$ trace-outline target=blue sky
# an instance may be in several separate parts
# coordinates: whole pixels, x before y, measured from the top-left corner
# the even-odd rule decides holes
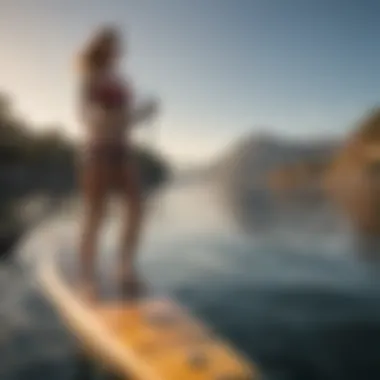
[[[292,137],[309,137],[344,134],[352,130],[354,122],[370,108],[377,105],[380,91],[380,55],[378,47],[380,2],[367,0],[348,1],[320,0],[93,0],[1,0],[0,29],[0,51],[1,57],[0,88],[12,93],[20,109],[37,123],[47,124],[57,122],[64,124],[69,133],[78,134],[80,129],[75,120],[74,98],[75,90],[75,74],[73,70],[73,56],[94,27],[103,22],[115,22],[124,30],[128,39],[130,52],[124,65],[125,71],[131,78],[139,94],[157,94],[162,99],[162,114],[157,123],[159,130],[159,148],[178,162],[197,161],[214,155],[235,139],[250,131],[266,131]]]

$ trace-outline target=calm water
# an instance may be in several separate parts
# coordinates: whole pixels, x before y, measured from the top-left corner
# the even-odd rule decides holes
[[[246,235],[247,226],[239,225],[219,202],[213,189],[205,185],[170,188],[152,208],[150,221],[141,253],[141,266],[144,273],[158,289],[174,295],[259,364],[267,379],[376,379],[380,377],[380,287],[379,270],[376,265],[359,261],[351,252],[345,233],[313,233],[299,226],[295,229],[278,227],[266,233]],[[20,245],[17,263],[0,268],[0,380],[71,379],[74,374],[75,344],[49,305],[40,294],[35,279],[34,271],[45,256],[58,246],[64,247],[65,255],[74,255],[80,210],[63,212],[52,220],[37,228]],[[112,214],[105,228],[101,246],[100,268],[107,274],[111,273],[117,238],[117,214]],[[248,214],[254,210],[244,209]]]

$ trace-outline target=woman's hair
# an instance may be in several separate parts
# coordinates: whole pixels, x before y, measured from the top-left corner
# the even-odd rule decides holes
[[[80,71],[84,74],[88,74],[104,67],[108,64],[113,57],[112,56],[111,45],[117,43],[119,39],[119,32],[116,27],[109,26],[105,26],[100,28],[95,32],[82,50],[79,55],[79,67]]]

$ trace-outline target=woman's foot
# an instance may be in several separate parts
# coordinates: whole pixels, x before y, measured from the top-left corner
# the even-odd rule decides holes
[[[127,299],[132,298],[137,298],[143,295],[147,290],[145,285],[141,278],[138,275],[135,270],[124,270],[119,276],[118,284],[120,285],[121,289],[122,297]]]

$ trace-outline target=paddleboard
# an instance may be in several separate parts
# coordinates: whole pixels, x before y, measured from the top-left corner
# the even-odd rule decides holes
[[[219,337],[187,310],[172,298],[150,295],[131,301],[126,301],[113,297],[105,297],[98,301],[90,304],[82,301],[75,288],[75,283],[52,255],[45,260],[39,271],[39,279],[43,290],[68,327],[75,335],[91,356],[102,361],[105,366],[121,377],[145,380],[198,380],[259,379],[259,373],[255,366],[227,342]]]

